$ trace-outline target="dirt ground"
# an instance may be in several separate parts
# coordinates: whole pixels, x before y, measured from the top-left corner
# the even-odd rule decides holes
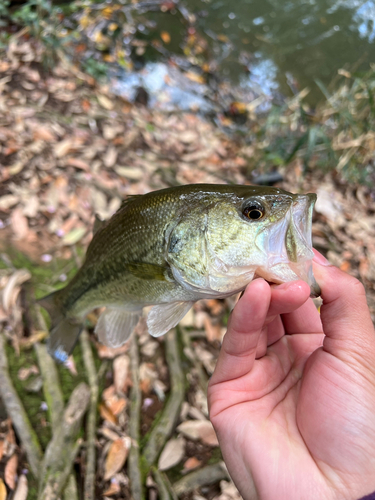
[[[80,439],[78,448],[71,456],[72,470],[64,493],[58,493],[57,497],[131,499],[130,482],[135,472],[131,455],[138,432],[144,494],[148,499],[165,498],[224,500],[240,498],[223,465],[215,433],[208,419],[206,387],[215,365],[229,312],[237,299],[199,301],[184,319],[176,335],[156,340],[150,337],[144,320],[138,326],[134,342],[115,350],[99,345],[92,332],[98,316],[95,312],[88,316],[86,335],[65,367],[51,368],[40,350],[40,342],[46,335],[44,319],[36,310],[34,299],[64,285],[80,264],[91,237],[94,215],[107,219],[116,211],[126,196],[170,186],[191,183],[251,183],[248,168],[249,146],[241,141],[232,139],[196,114],[163,113],[132,104],[111,94],[108,87],[100,86],[91,78],[59,63],[48,75],[41,65],[41,49],[30,41],[20,39],[12,44],[0,62],[0,248],[2,265],[0,271],[0,331],[4,347],[0,361],[0,369],[10,373],[10,379],[26,411],[26,418],[17,425],[0,400],[0,498],[37,498],[37,478],[30,460],[31,449],[37,450],[34,464],[40,464],[46,449],[58,450],[57,436],[59,427],[55,404],[62,412],[77,385],[85,384],[81,394],[87,413],[77,417],[77,429],[66,431],[72,446]],[[279,186],[292,192],[316,192],[318,197],[313,224],[313,245],[344,271],[354,275],[364,283],[372,316],[375,320],[375,191],[367,187],[346,184],[336,172],[325,175],[318,169],[303,175],[301,165],[296,160],[282,171],[284,180]],[[38,443],[27,447],[18,429],[28,425],[38,433]],[[150,459],[144,459],[156,427],[166,434]],[[94,491],[90,497],[84,481],[92,480]],[[55,387],[58,395],[51,394],[51,387]],[[178,365],[172,361],[178,355]]]

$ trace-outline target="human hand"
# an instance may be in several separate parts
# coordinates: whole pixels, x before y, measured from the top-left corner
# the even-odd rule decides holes
[[[375,490],[375,333],[367,305],[364,288],[359,281],[330,265],[320,254],[316,253],[313,271],[322,291],[323,303],[320,316],[309,296],[310,290],[306,283],[299,281],[271,287],[262,278],[252,282],[236,305],[230,319],[215,371],[210,381],[208,393],[211,420],[217,433],[223,456],[231,476],[245,500],[332,500],[355,500]]]

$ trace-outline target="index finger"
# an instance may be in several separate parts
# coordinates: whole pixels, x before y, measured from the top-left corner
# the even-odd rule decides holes
[[[248,373],[253,367],[259,339],[269,307],[271,296],[270,286],[262,279],[256,279],[248,285],[243,295],[236,304],[229,321],[227,333],[225,334],[219,356],[211,382],[216,384],[225,381],[236,379]]]

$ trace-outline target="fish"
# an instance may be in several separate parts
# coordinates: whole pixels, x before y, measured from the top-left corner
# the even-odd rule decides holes
[[[110,347],[118,347],[127,341],[142,315],[144,307],[152,306],[147,318],[148,332],[157,338],[177,325],[197,300],[208,298],[225,298],[242,291],[257,276],[276,284],[301,279],[309,284],[312,297],[321,293],[312,272],[312,216],[317,194],[293,194],[277,187],[238,185],[194,184],[168,188],[126,198],[116,213],[107,221],[96,220],[93,237],[88,247],[84,263],[75,276],[65,287],[39,300],[39,304],[49,312],[51,323],[48,350],[57,361],[65,362],[72,351],[80,334],[85,316],[93,309],[105,307],[98,319],[95,329],[99,341]]]

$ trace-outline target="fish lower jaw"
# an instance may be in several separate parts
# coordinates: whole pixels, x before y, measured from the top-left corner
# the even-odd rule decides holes
[[[312,266],[311,261],[305,261],[297,264],[295,263],[280,263],[268,269],[265,269],[261,267],[257,268],[255,272],[254,278],[258,277],[262,278],[271,283],[280,284],[297,280],[305,281],[310,287],[311,293],[310,297],[316,297],[320,295],[320,288],[315,279],[312,272]]]

